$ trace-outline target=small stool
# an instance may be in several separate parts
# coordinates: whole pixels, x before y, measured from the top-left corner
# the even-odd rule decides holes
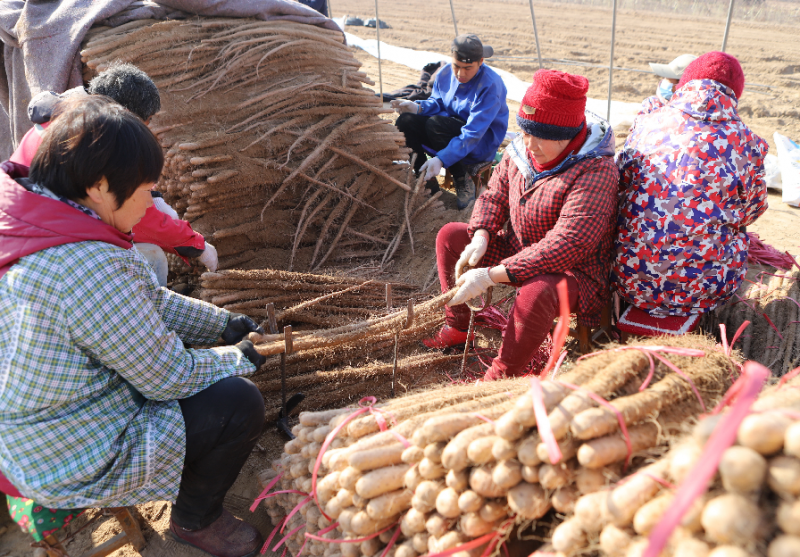
[[[630,335],[639,336],[650,336],[667,335],[680,336],[694,331],[699,324],[701,314],[695,314],[688,316],[670,316],[662,317],[654,316],[634,306],[630,306],[622,313],[616,326],[621,335],[621,341],[624,345]]]
[[[73,519],[83,513],[86,509],[60,510],[49,510],[27,498],[8,495],[7,499],[11,516],[23,529],[33,536],[35,542],[34,557],[68,557],[63,545],[64,539],[60,540],[56,537],[57,530],[64,530]],[[143,551],[146,544],[139,524],[127,507],[117,507],[104,509],[104,513],[98,515],[90,520],[85,527],[105,514],[110,514],[118,521],[123,532],[85,553],[81,557],[103,557],[130,543],[137,552]],[[37,520],[37,515],[49,517],[44,520]]]

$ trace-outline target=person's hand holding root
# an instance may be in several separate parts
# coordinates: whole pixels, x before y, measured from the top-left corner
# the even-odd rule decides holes
[[[407,113],[418,114],[419,110],[419,105],[412,101],[395,99],[397,100],[391,100],[390,105],[398,114]]]
[[[231,345],[236,344],[243,340],[249,333],[254,332],[261,334],[264,333],[263,329],[255,323],[252,319],[245,315],[237,313],[231,313],[227,324],[221,335],[222,339],[226,345]]]
[[[474,234],[471,242],[465,247],[456,264],[455,269],[455,275],[457,279],[461,276],[465,266],[476,267],[482,259],[486,252],[488,247],[488,234],[484,229],[479,229]]]
[[[427,161],[421,166],[420,170],[420,174],[425,174],[425,181],[429,180],[439,175],[443,167],[442,161],[437,157],[433,157]]]
[[[267,358],[257,352],[253,343],[248,340],[244,340],[235,345],[254,366],[255,366],[257,371],[267,360]]]
[[[480,295],[496,284],[489,275],[489,268],[478,268],[469,270],[457,279],[456,284],[459,288],[455,295],[446,305],[453,306],[461,304]]]

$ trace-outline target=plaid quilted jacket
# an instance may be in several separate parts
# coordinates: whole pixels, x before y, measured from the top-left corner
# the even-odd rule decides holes
[[[476,201],[469,225],[470,236],[480,228],[503,240],[489,243],[486,260],[494,260],[494,252],[507,243],[514,254],[501,260],[512,282],[519,283],[540,274],[562,273],[574,276],[579,286],[579,322],[591,326],[599,325],[599,313],[609,297],[609,276],[617,202],[619,173],[613,161],[614,134],[608,123],[587,111],[589,130],[586,142],[579,152],[568,157],[558,167],[537,174],[531,165],[521,136],[511,143],[493,174],[487,189]]]
[[[767,192],[764,180],[764,160],[769,146],[742,122],[737,113],[737,100],[730,88],[710,80],[696,80],[688,83],[674,94],[666,106],[653,105],[650,113],[643,111],[637,118],[624,147],[617,156],[622,189],[613,277],[615,288],[628,302],[655,315],[687,315],[709,311],[732,297],[746,275],[749,241],[742,227],[755,221],[767,208]]]
[[[254,367],[235,346],[187,351],[182,342],[212,344],[227,324],[228,312],[159,287],[149,266],[135,250],[127,250],[102,242],[89,241],[51,247],[21,258],[0,281],[0,470],[26,497],[55,508],[129,505],[157,499],[174,500],[178,491],[185,451],[185,428],[178,400],[188,397],[226,377],[253,373]]]

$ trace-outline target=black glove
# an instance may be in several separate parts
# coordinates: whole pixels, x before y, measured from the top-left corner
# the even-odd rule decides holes
[[[263,329],[256,324],[253,320],[245,315],[237,313],[231,313],[227,324],[221,336],[226,345],[231,345],[240,342],[245,336],[251,332],[255,332],[260,334],[264,333]]]
[[[267,358],[257,352],[252,342],[248,340],[244,340],[235,345],[254,366],[255,364],[257,371],[267,360]]]

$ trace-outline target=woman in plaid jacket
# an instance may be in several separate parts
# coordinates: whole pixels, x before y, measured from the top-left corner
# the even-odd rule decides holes
[[[571,312],[577,313],[580,323],[595,327],[607,298],[619,174],[613,160],[614,134],[608,123],[585,110],[588,81],[582,77],[552,70],[541,70],[535,73],[516,119],[524,133],[509,145],[485,192],[477,199],[469,225],[449,222],[437,235],[437,260],[442,291],[461,286],[447,308],[446,327],[424,343],[431,348],[444,348],[465,343],[470,310],[463,303],[498,283],[511,283],[519,288],[499,352],[486,376],[486,380],[522,375],[549,332],[559,307],[556,285],[563,280],[567,282]],[[476,267],[456,277],[464,266]]]
[[[222,501],[260,435],[264,420],[263,400],[256,386],[244,378],[265,361],[243,337],[258,327],[249,319],[159,287],[151,267],[131,245],[131,229],[153,203],[150,190],[162,171],[163,154],[155,137],[139,118],[104,96],[64,101],[61,114],[47,130],[30,168],[3,162],[0,179],[0,485],[9,495],[31,499],[38,504],[60,509],[121,506],[166,499],[174,502],[170,530],[175,537],[219,557],[241,557],[260,548],[260,532],[222,509]],[[184,343],[214,345],[220,337],[228,346],[197,350],[184,348]]]

